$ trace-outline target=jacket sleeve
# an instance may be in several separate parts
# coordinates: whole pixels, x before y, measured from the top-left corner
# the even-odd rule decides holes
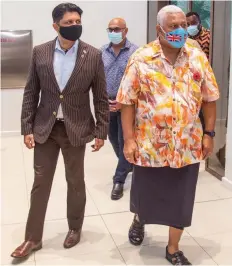
[[[33,125],[37,108],[39,100],[40,90],[40,84],[38,76],[36,70],[36,48],[34,48],[33,51],[32,58],[27,81],[24,92],[23,99],[22,107],[21,120],[21,133],[22,135],[26,135],[33,134]]]
[[[109,120],[109,106],[107,93],[106,88],[106,83],[104,70],[104,66],[102,58],[102,54],[100,51],[97,57],[97,65],[95,75],[92,84],[93,101],[94,105],[95,114],[96,120],[96,124],[95,137],[99,139],[107,139]]]

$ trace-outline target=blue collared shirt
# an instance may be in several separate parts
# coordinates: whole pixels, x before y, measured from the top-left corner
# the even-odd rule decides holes
[[[117,94],[120,84],[122,78],[129,59],[132,54],[136,51],[138,47],[127,40],[126,39],[125,45],[121,50],[119,54],[116,56],[112,47],[111,43],[106,45],[101,48],[102,53],[102,57],[104,65],[105,72],[107,85],[107,92],[109,97],[113,99],[115,99],[117,95]]]
[[[54,59],[53,64],[55,76],[59,87],[61,92],[62,92],[66,85],[73,71],[74,67],[76,63],[76,60],[78,48],[78,39],[75,43],[65,54],[65,51],[60,47],[60,43],[57,37],[56,44],[54,54]],[[59,107],[57,117],[58,118],[63,118],[63,115],[62,110],[60,105]]]

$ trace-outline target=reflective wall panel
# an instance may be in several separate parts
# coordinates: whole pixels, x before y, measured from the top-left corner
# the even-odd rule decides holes
[[[2,30],[0,34],[1,34],[1,88],[21,88],[25,86],[26,79],[28,74],[28,70],[30,62],[32,49],[32,32],[27,30],[19,30],[15,31],[7,30]]]

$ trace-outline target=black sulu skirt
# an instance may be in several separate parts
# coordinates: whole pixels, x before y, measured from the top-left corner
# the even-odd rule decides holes
[[[177,168],[163,167],[158,168],[152,167],[148,167],[134,166],[132,181],[131,191],[130,208],[131,212],[138,214],[140,221],[146,224],[157,224],[178,227],[188,227],[191,225],[194,202],[200,163],[184,166],[186,167],[175,169]]]

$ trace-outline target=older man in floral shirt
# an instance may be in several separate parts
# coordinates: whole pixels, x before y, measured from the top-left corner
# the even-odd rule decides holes
[[[190,265],[189,261],[179,249],[179,242],[184,228],[191,225],[196,185],[198,177],[200,160],[209,156],[213,149],[213,141],[216,116],[216,101],[219,97],[218,87],[212,70],[205,54],[187,40],[187,23],[185,15],[181,9],[175,6],[165,6],[158,14],[157,19],[158,23],[157,28],[159,39],[139,49],[130,59],[116,100],[123,105],[121,112],[124,137],[124,153],[127,160],[131,163],[135,164],[134,169],[131,192],[131,211],[136,214],[129,231],[129,241],[136,246],[142,243],[144,236],[144,224],[158,224],[170,226],[168,245],[166,249],[166,259],[174,265]],[[199,117],[199,112],[202,105],[205,121],[205,128],[204,133]]]

